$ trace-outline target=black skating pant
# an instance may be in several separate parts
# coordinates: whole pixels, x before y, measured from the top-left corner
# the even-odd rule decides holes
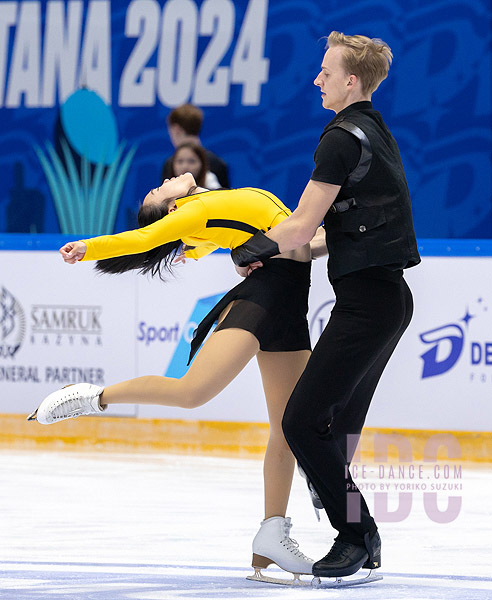
[[[339,533],[337,539],[363,545],[365,532],[373,535],[377,528],[364,499],[354,484],[346,466],[351,460],[355,449],[353,443],[347,449],[347,434],[352,439],[360,434],[376,387],[384,369],[400,338],[410,322],[413,311],[412,295],[403,278],[394,281],[355,276],[342,278],[333,284],[336,300],[329,322],[314,349],[311,357],[287,405],[283,419],[284,434],[295,456],[319,495],[332,525]],[[351,507],[347,518],[347,502]],[[358,507],[360,501],[360,519]]]

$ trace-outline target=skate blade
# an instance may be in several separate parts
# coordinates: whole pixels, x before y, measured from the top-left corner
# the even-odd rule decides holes
[[[253,575],[247,576],[246,579],[253,581],[266,583],[273,584],[289,586],[298,587],[304,587],[311,586],[311,581],[307,581],[301,580],[299,574],[293,574],[294,578],[292,579],[285,579],[266,576],[261,573],[261,569],[255,567],[255,571]]]
[[[29,421],[37,421],[37,413],[39,409],[39,406],[37,409],[30,414],[28,416],[26,420]],[[64,386],[60,389],[64,389],[73,385],[75,384],[68,384]]]
[[[306,480],[308,491],[314,510],[316,517],[318,522],[320,522],[320,511],[324,508],[318,495],[301,466],[297,462],[298,471],[301,476]]]
[[[332,578],[328,581],[321,581],[320,577],[314,577],[311,583],[312,587],[323,589],[345,587],[349,587],[371,583],[382,580],[384,576],[375,574],[371,570],[367,576],[351,579],[347,579],[340,577],[336,577]]]
[[[29,421],[37,421],[37,415],[38,409],[37,409],[30,414],[29,414],[26,420]]]

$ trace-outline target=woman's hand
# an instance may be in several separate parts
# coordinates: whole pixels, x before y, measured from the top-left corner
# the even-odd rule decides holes
[[[254,270],[258,268],[263,267],[263,263],[261,261],[257,261],[253,263],[252,263],[245,267],[241,267],[237,265],[235,265],[236,270],[239,275],[243,277],[246,277],[250,275]]]
[[[178,254],[177,253],[172,261],[172,264],[185,264],[186,262],[186,258],[185,253],[184,246],[182,246]]]
[[[74,264],[79,261],[83,259],[87,251],[87,247],[85,243],[81,241],[77,241],[75,242],[70,242],[64,245],[59,251],[64,261],[69,264]]]
[[[249,267],[241,267],[237,265],[235,265],[236,272],[242,277],[244,278],[248,276],[249,274]]]
[[[326,232],[323,226],[320,226],[317,230],[316,234],[312,239],[310,243],[311,255],[311,259],[314,260],[319,257],[327,255],[328,251],[326,241]]]

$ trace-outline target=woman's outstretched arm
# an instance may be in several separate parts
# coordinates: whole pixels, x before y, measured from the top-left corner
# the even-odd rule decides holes
[[[185,205],[152,224],[142,228],[111,235],[105,235],[68,243],[59,250],[65,261],[71,264],[80,260],[88,261],[97,260],[145,252],[169,242],[182,239],[184,237],[191,236],[203,229],[206,225],[207,218],[206,209],[199,200]]]

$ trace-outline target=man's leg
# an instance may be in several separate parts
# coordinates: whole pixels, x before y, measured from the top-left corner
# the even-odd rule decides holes
[[[284,433],[298,461],[317,491],[334,528],[340,532],[339,538],[354,544],[364,544],[365,533],[372,535],[378,530],[362,496],[355,486],[346,468],[346,457],[329,426],[341,411],[357,416],[357,427],[362,427],[370,400],[365,394],[355,394],[357,388],[381,356],[391,354],[388,349],[408,318],[407,312],[408,298],[405,291],[406,285],[378,280],[347,278],[336,285],[337,301],[328,324],[313,352],[312,356],[287,406],[283,421]],[[350,502],[351,518],[347,518],[347,498]],[[372,392],[378,382],[372,379]],[[361,390],[369,390],[363,383]]]
[[[356,387],[351,398],[346,407],[335,415],[330,426],[330,430],[346,458],[347,464],[351,463],[365,420],[372,398],[384,370],[396,347],[411,320],[413,312],[413,301],[411,293],[404,280],[402,280],[402,292],[404,299],[405,316],[399,329],[391,341]]]

